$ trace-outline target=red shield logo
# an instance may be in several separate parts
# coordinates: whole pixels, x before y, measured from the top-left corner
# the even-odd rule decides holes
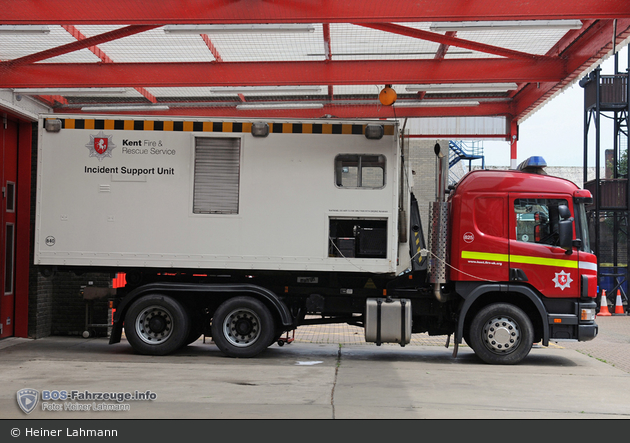
[[[108,148],[108,138],[107,138],[98,137],[94,138],[94,149],[98,154],[102,154],[106,152]]]

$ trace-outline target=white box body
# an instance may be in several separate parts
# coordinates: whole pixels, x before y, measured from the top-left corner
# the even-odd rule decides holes
[[[34,263],[38,265],[85,266],[116,268],[143,267],[166,268],[321,271],[399,273],[409,266],[408,243],[398,237],[399,202],[409,208],[408,184],[402,179],[397,127],[391,122],[269,121],[270,133],[265,137],[254,137],[249,129],[252,123],[260,121],[125,116],[49,115],[40,117],[39,128]],[[234,213],[195,213],[198,158],[196,146],[226,137],[239,146],[235,181],[228,185],[231,195],[225,205],[233,205]],[[381,258],[331,256],[330,235],[331,219],[377,220],[386,227],[386,250]],[[384,156],[384,186],[378,189],[342,188],[336,181],[336,159],[339,154]],[[379,140],[368,140],[363,134],[349,133],[368,123],[384,124],[386,134]],[[47,118],[63,120],[60,132],[48,132],[44,125]]]

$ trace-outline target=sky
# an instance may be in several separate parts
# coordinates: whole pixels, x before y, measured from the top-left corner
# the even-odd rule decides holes
[[[584,146],[584,90],[577,83],[552,99],[545,105],[519,125],[519,139],[517,143],[517,164],[531,156],[543,156],[548,166],[583,166]],[[503,141],[487,141],[483,142],[486,166],[510,166],[510,149],[509,142]],[[603,160],[604,150],[613,148],[613,127],[608,118],[601,118],[600,152]],[[592,122],[589,128],[589,137],[588,148],[589,154],[588,167],[595,166],[595,127]],[[619,73],[625,73],[628,68],[628,47],[619,50]],[[601,63],[602,75],[614,75],[614,56]],[[474,161],[473,166],[479,163]]]

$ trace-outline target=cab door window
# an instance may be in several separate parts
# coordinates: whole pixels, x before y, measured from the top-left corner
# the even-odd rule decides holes
[[[566,199],[526,199],[520,198],[514,200],[514,209],[516,216],[516,240],[523,242],[558,246],[558,224],[560,217],[558,207],[561,205],[569,206]]]

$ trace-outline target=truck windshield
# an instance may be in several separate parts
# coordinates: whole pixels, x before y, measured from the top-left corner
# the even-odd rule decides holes
[[[575,210],[576,236],[582,241],[580,250],[585,252],[592,253],[590,243],[590,239],[587,220],[587,217],[584,203],[576,202],[574,203]]]

